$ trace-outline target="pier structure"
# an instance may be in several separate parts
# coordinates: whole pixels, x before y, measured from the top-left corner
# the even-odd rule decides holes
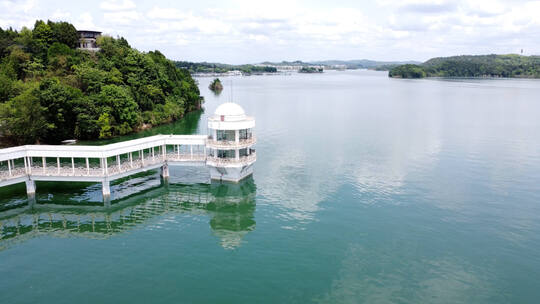
[[[251,130],[254,125],[254,119],[246,116],[240,106],[229,102],[219,107],[215,114],[208,120],[212,135],[159,135],[100,146],[54,145],[29,145],[0,149],[0,187],[25,182],[28,196],[31,200],[36,194],[36,181],[83,182],[101,182],[104,201],[109,202],[111,193],[110,186],[111,181],[141,172],[160,168],[163,179],[169,179],[169,166],[181,165],[196,166],[206,166],[210,168],[210,175],[212,179],[237,182],[253,173],[252,165],[256,160],[256,153],[251,147],[256,142]],[[226,104],[225,110],[235,109],[234,114],[219,109]]]
[[[253,165],[256,160],[256,153],[253,147],[257,141],[253,131],[255,124],[255,118],[246,115],[244,111],[238,104],[228,102],[220,105],[215,111],[214,115],[208,118],[208,134],[207,146],[209,157],[207,164],[210,170],[211,179],[230,181],[236,182],[253,173]]]

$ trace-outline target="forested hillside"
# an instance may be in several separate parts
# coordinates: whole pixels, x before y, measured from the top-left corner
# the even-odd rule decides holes
[[[179,119],[187,112],[200,108],[202,100],[196,83],[186,70],[176,68],[174,64],[158,51],[143,53],[132,48],[124,38],[100,37],[97,42],[101,50],[95,53],[76,49],[78,37],[75,27],[67,22],[36,21],[33,29],[24,28],[20,31],[0,29],[0,139],[5,143],[16,144],[53,143],[72,138],[85,139],[106,138],[136,131],[142,128]]]
[[[389,77],[413,78],[432,77],[509,77],[532,78],[540,78],[540,56],[524,56],[512,54],[510,55],[489,55],[467,56],[440,57],[431,59],[420,65],[404,65],[398,66],[390,70]]]

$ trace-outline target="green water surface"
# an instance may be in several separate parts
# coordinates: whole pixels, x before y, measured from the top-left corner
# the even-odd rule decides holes
[[[33,209],[27,207],[24,184],[0,189],[0,303],[538,303],[540,290],[540,81],[497,79],[434,79],[412,80],[389,79],[384,72],[364,71],[329,72],[324,73],[223,78],[224,90],[218,97],[207,89],[211,78],[198,78],[206,110],[188,114],[184,120],[123,138],[81,144],[102,144],[156,134],[206,134],[206,120],[219,104],[231,100],[230,81],[234,82],[232,98],[256,119],[257,157],[254,175],[238,184],[211,183],[204,168],[174,167],[169,184],[161,182],[158,171],[149,171],[112,183],[113,199],[111,208],[102,207],[99,183],[37,183],[37,202]]]

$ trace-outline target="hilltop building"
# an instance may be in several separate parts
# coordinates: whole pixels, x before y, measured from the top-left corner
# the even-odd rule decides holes
[[[79,35],[79,45],[78,49],[96,52],[100,50],[100,49],[97,45],[96,41],[97,39],[101,34],[102,33],[98,31],[94,31],[80,30],[82,31],[77,31]]]

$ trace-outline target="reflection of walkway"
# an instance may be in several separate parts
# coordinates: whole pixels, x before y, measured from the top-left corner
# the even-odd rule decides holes
[[[123,232],[137,226],[144,225],[150,219],[168,214],[185,213],[208,215],[210,219],[210,225],[215,235],[221,238],[221,242],[224,248],[234,248],[240,246],[243,236],[255,228],[254,214],[255,210],[255,197],[256,187],[251,177],[237,184],[220,183],[189,185],[170,185],[166,187],[160,187],[143,194],[134,196],[120,201],[109,208],[98,206],[94,207],[66,206],[43,206],[37,205],[32,209],[27,207],[0,213],[0,250],[14,243],[26,240],[40,235],[88,237],[93,238],[107,238],[114,234]]]

